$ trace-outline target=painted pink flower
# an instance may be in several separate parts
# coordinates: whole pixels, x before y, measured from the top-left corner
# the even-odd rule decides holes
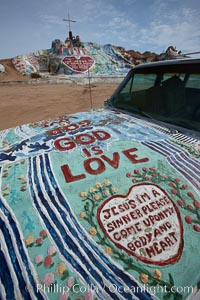
[[[84,300],[93,300],[94,299],[93,294],[91,291],[87,291],[85,294],[85,296]]]
[[[148,168],[144,167],[141,169],[146,172],[148,170],[146,169]]]
[[[135,178],[131,180],[133,181],[131,182],[136,183],[137,181],[137,179]]]
[[[4,173],[3,176],[4,177],[8,177],[9,174],[8,173]]]
[[[43,256],[41,255],[37,255],[36,257],[35,255],[34,261],[37,265],[43,262]]]
[[[157,174],[155,173],[151,174],[151,176],[155,178],[156,176],[157,178]]]
[[[40,236],[43,238],[47,237],[47,234],[45,230],[41,230],[43,231],[40,231]]]
[[[134,170],[134,174],[140,174],[140,171],[136,169]]]
[[[56,254],[56,252],[57,252],[55,247],[52,245],[48,248],[47,254],[48,252],[48,255],[52,256]]]
[[[196,200],[194,202],[194,206],[198,208],[200,208],[200,202]]]
[[[180,200],[177,200],[178,205],[182,206],[183,208],[184,204],[183,200],[179,199]]]
[[[59,300],[67,300],[69,295],[68,294],[66,291],[62,293],[59,295]]]
[[[36,242],[37,245],[42,245],[43,241],[43,239],[41,238],[37,238],[35,242]]]
[[[9,185],[9,183],[7,183],[3,185],[2,190],[4,190],[8,189]]]
[[[192,192],[188,192],[187,195],[192,198],[194,199],[194,196]]]
[[[149,170],[151,171],[155,171],[155,167],[150,167]]]
[[[145,178],[147,181],[151,180],[151,177],[149,176],[145,176]]]
[[[52,273],[49,273],[45,274],[45,275],[43,279],[43,283],[47,286],[51,286],[49,285],[53,282],[54,278],[54,274]]]
[[[193,227],[194,230],[198,232],[200,232],[200,227],[199,226],[195,224]]]
[[[177,194],[177,190],[176,189],[172,189],[171,192],[172,194],[176,195]]]
[[[45,267],[50,267],[53,263],[52,257],[49,255],[45,257],[44,264]]]
[[[181,180],[179,178],[176,178],[174,179],[178,184]]]
[[[192,205],[188,205],[187,208],[192,211],[194,211],[194,207]]]
[[[26,185],[22,185],[24,186],[21,186],[21,191],[26,191]]]
[[[192,218],[191,217],[187,215],[186,217],[185,215],[185,220],[188,224],[192,224]]]
[[[188,189],[189,188],[188,185],[184,184],[182,186],[183,189]]]
[[[175,185],[172,181],[171,183],[170,181],[169,186],[174,187]]]
[[[161,177],[162,180],[165,180],[167,177],[163,175]]]
[[[126,175],[126,177],[130,178],[132,175],[129,171]]]
[[[67,286],[67,287],[71,288],[73,286],[74,282],[74,278],[73,277],[69,277],[66,284]]]

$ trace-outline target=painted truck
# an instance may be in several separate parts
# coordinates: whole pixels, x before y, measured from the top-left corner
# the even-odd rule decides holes
[[[0,298],[9,300],[34,299],[70,300],[97,299],[105,300],[116,299],[139,299],[143,300],[158,299],[162,300],[199,299],[200,275],[199,249],[200,233],[200,60],[185,59],[143,64],[132,69],[103,108],[82,113],[77,113],[1,131],[0,172],[0,236]]]

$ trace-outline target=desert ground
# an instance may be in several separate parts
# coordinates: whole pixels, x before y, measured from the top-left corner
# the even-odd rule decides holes
[[[28,84],[28,80],[33,80],[27,76],[23,76],[16,71],[12,65],[11,60],[8,59],[0,61],[6,68],[6,73],[0,73],[0,130],[6,129],[20,125],[55,117],[70,113],[87,110],[91,108],[96,108],[104,106],[104,101],[111,96],[114,91],[119,84],[117,83],[100,83],[82,84],[72,83],[40,84],[36,83],[32,84]]]

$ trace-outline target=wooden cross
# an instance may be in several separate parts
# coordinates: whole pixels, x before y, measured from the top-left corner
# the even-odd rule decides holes
[[[73,22],[77,22],[75,20],[71,20],[68,12],[68,19],[63,19],[63,21],[69,22],[69,30],[71,33],[71,28],[70,23]]]

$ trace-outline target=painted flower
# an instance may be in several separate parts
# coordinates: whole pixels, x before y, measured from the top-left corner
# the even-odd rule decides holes
[[[87,197],[87,193],[85,192],[81,192],[80,195],[80,197]]]
[[[7,183],[3,185],[2,190],[7,190],[9,186],[9,183]]]
[[[147,181],[151,180],[151,177],[149,176],[145,176],[145,178]]]
[[[126,177],[130,178],[132,175],[129,171],[126,175]]]
[[[155,173],[151,174],[151,176],[155,178],[156,176],[157,178],[157,174]]]
[[[97,190],[95,188],[91,187],[90,186],[89,192],[91,193],[93,193]]]
[[[104,186],[109,186],[110,185],[110,181],[108,180],[104,180],[103,182]]]
[[[9,174],[7,172],[3,174],[3,177],[8,177]]]
[[[136,169],[134,170],[134,174],[140,174],[140,171]]]
[[[160,280],[162,279],[162,274],[160,270],[156,269],[155,269],[153,273],[154,274],[154,278]]]
[[[65,263],[61,262],[58,266],[56,270],[56,272],[58,276],[62,276],[65,271],[66,271],[66,267]]]
[[[200,208],[200,202],[196,200],[194,202],[194,206],[198,208]]]
[[[148,169],[146,167],[143,167],[142,169],[145,173]]]
[[[144,284],[148,283],[148,275],[143,273],[142,274],[141,272],[140,277],[141,282],[146,283]]]
[[[100,184],[102,183],[97,182],[95,185],[96,188],[100,189],[102,185]]]
[[[47,267],[51,267],[53,265],[53,261],[51,255],[47,255],[45,258],[44,262],[44,266]]]
[[[194,207],[192,205],[188,205],[187,208],[192,211],[194,211]]]
[[[38,246],[41,245],[42,245],[43,241],[43,239],[41,238],[37,238],[36,241],[35,241]]]
[[[21,164],[24,164],[25,163],[25,159],[23,159],[22,161],[21,159]]]
[[[59,300],[67,300],[69,296],[68,293],[69,292],[64,291],[66,292],[61,293],[59,296]]]
[[[47,237],[47,234],[45,230],[41,230],[39,234],[43,239]]]
[[[25,183],[23,184],[27,183],[28,180],[25,178],[23,180],[22,178],[22,183]]]
[[[36,257],[35,255],[34,261],[37,265],[41,264],[43,261],[43,256],[41,255],[37,255]]]
[[[49,254],[47,255],[53,256],[57,253],[56,248],[55,249],[54,245],[51,245],[48,249],[47,253]]]
[[[192,224],[192,218],[191,217],[187,215],[186,217],[185,215],[185,220],[188,224]]]
[[[89,231],[89,233],[93,236],[95,236],[97,234],[97,230],[93,227],[91,227]]]
[[[107,246],[104,248],[105,253],[109,254],[107,255],[112,255],[113,253],[113,251],[111,247]]]
[[[118,189],[116,188],[112,188],[112,192],[115,193],[119,192],[118,191]]]
[[[194,199],[194,196],[192,192],[188,192],[187,194],[190,198]]]
[[[133,178],[132,181],[134,183],[136,183],[138,180],[135,178]]]
[[[21,191],[26,191],[26,187],[27,189],[26,185],[22,185],[21,187]]]
[[[18,179],[22,180],[23,178],[24,180],[24,175],[20,174],[18,177]]]
[[[74,282],[74,278],[73,277],[69,277],[66,284],[68,288],[71,288],[73,286]]]
[[[93,196],[94,200],[100,200],[100,196],[99,195],[95,195]]]
[[[25,242],[27,246],[32,246],[34,242],[34,236],[28,236],[25,241]]]
[[[149,170],[151,171],[155,171],[155,167],[150,167]]]
[[[93,300],[94,298],[93,293],[91,291],[87,291],[85,294],[84,300]]]
[[[43,279],[43,283],[47,286],[51,286],[49,285],[53,282],[54,278],[54,274],[52,273],[49,273],[45,274],[45,275]]]
[[[176,178],[174,179],[178,184],[181,180],[179,178]]]
[[[3,191],[3,196],[6,196],[10,194],[10,191],[7,189]]]
[[[177,190],[176,189],[172,189],[171,192],[172,194],[176,195],[177,194]]]
[[[169,186],[174,187],[175,186],[174,182],[170,182],[169,185]]]
[[[199,226],[195,224],[193,227],[194,230],[198,232],[200,232],[200,227]]]
[[[105,197],[106,196],[110,195],[110,191],[109,190],[105,190],[104,193]]]
[[[180,200],[177,200],[178,205],[183,207],[184,205],[184,204],[183,200],[179,199]]]
[[[86,213],[85,212],[81,212],[79,215],[80,218],[85,218],[86,217]]]
[[[167,177],[164,175],[162,175],[161,178],[163,180],[165,180]]]
[[[183,189],[188,189],[189,188],[188,185],[184,184],[182,186]]]

